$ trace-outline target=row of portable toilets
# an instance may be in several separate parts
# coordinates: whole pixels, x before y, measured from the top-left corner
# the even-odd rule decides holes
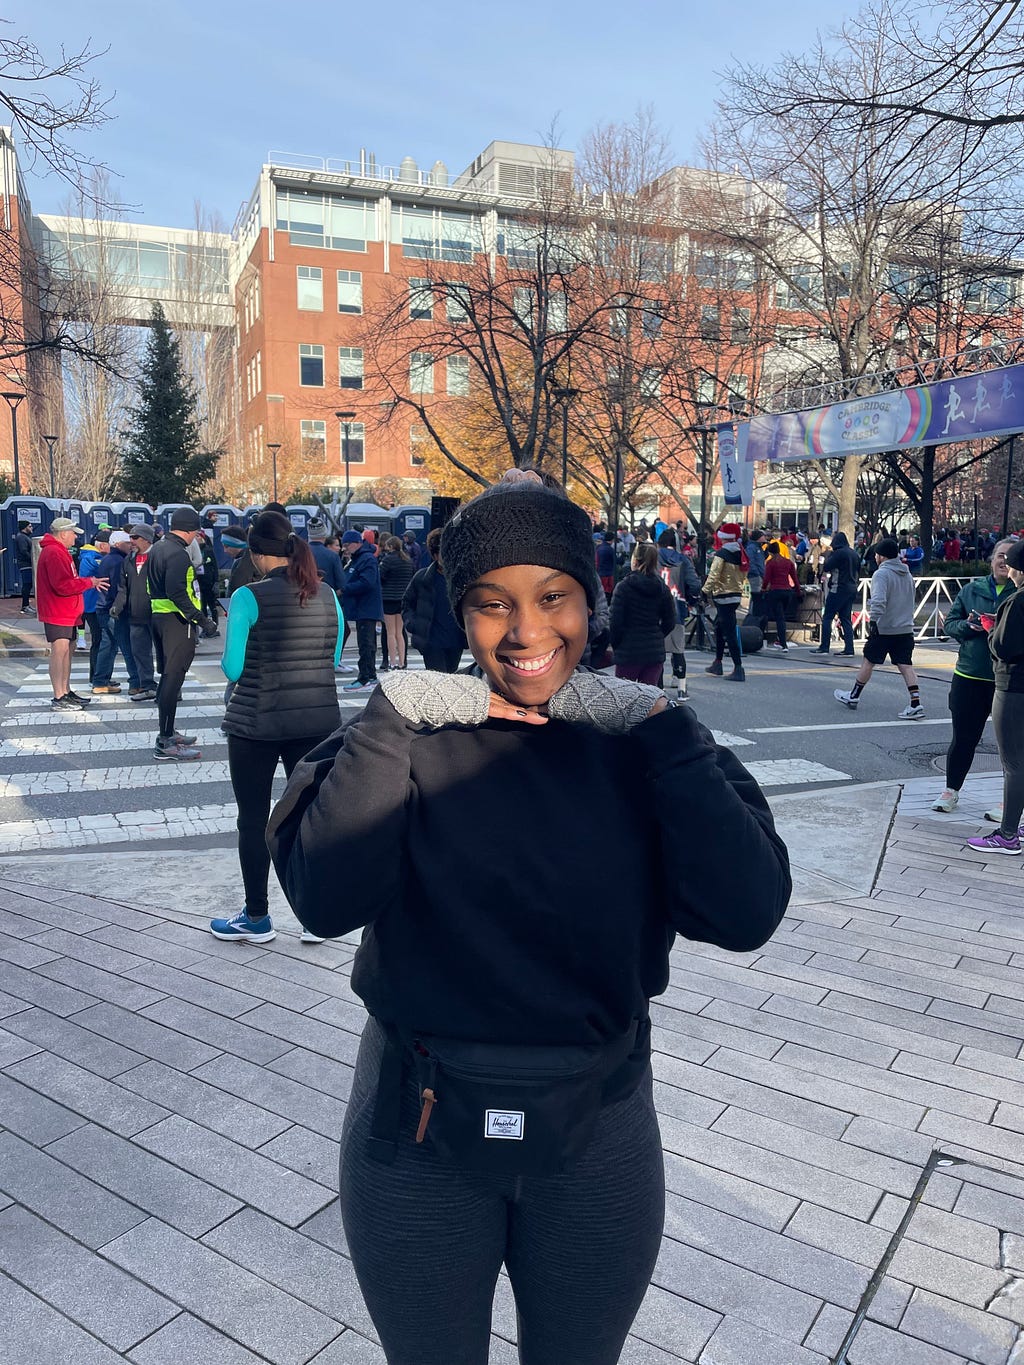
[[[4,596],[20,593],[20,581],[14,550],[14,539],[20,522],[30,522],[32,536],[38,538],[45,534],[51,521],[58,517],[69,517],[83,528],[82,544],[90,542],[98,527],[107,524],[116,529],[141,522],[160,525],[166,532],[175,511],[190,504],[160,504],[154,509],[145,503],[117,502],[110,503],[22,496],[9,498],[0,505],[0,538],[5,553],[1,554]],[[401,536],[409,530],[422,542],[431,526],[431,508],[422,506],[404,506],[386,510],[374,504],[349,504],[346,524]],[[215,516],[212,524],[215,555],[222,569],[230,562],[221,544],[223,530],[233,524],[248,526],[262,508],[258,506],[241,509],[232,506],[210,504],[198,509],[205,522],[207,512]],[[308,522],[324,515],[316,505],[289,505],[286,511],[296,532],[308,539]],[[335,503],[326,509],[343,525],[344,521]]]

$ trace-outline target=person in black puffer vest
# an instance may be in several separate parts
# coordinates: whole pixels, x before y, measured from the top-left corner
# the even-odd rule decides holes
[[[213,919],[210,932],[221,939],[268,941],[277,936],[269,913],[268,884],[270,857],[265,838],[275,772],[280,760],[288,776],[302,757],[338,727],[340,716],[334,677],[343,639],[343,618],[337,594],[319,578],[311,550],[279,512],[262,512],[248,533],[249,552],[262,580],[238,589],[231,599],[222,669],[234,684],[222,727],[227,734],[230,778],[238,808],[238,848],[246,902],[241,912],[229,919]],[[320,937],[304,933],[303,942],[320,942]]]
[[[670,589],[658,574],[658,550],[649,541],[637,544],[631,562],[632,572],[615,587],[610,606],[610,635],[617,677],[661,687],[666,653],[665,638],[676,625],[676,608]]]

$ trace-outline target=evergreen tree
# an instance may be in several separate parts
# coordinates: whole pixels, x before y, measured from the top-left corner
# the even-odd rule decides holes
[[[220,452],[201,452],[195,385],[182,366],[179,343],[168,324],[161,304],[153,305],[150,336],[141,369],[138,405],[130,410],[131,423],[127,431],[120,469],[120,481],[125,497],[154,504],[169,502],[191,501],[215,474]]]

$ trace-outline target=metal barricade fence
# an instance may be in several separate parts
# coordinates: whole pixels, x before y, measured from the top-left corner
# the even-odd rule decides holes
[[[962,587],[971,580],[967,578],[956,578],[938,576],[915,578],[915,595],[914,632],[916,641],[946,639],[944,628],[945,617]],[[869,623],[867,614],[871,579],[866,577],[861,580],[859,594],[860,600],[853,613],[855,636],[859,641],[866,638]]]

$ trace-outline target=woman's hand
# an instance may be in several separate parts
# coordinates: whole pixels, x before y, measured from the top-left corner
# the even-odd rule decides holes
[[[492,692],[490,696],[488,715],[489,718],[513,721],[529,725],[541,725],[547,723],[547,716],[518,706],[497,694]]]
[[[589,724],[606,733],[624,734],[649,717],[667,708],[668,703],[662,691],[657,687],[595,673],[575,672],[548,702],[548,712],[551,717],[571,723]]]
[[[491,713],[489,707],[494,699],[486,680],[468,675],[421,671],[389,670],[380,682],[381,690],[401,716],[415,724],[437,729],[449,725],[475,726],[483,723]]]

